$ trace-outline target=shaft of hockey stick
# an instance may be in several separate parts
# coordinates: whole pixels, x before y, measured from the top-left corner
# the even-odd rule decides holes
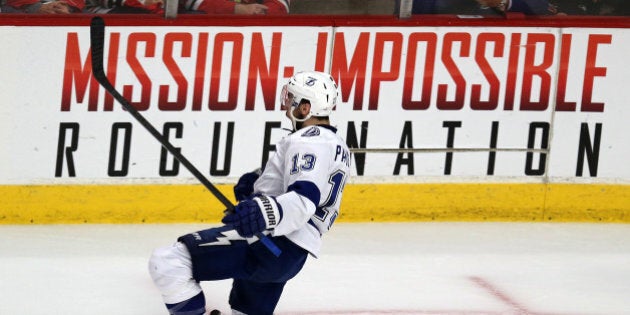
[[[105,73],[103,64],[104,48],[105,26],[104,20],[100,17],[95,17],[91,20],[90,31],[92,65],[92,72],[95,78],[104,89],[110,94],[168,151],[198,180],[227,208],[226,212],[234,212],[234,204],[228,199],[177,149],[148,121],[133,107],[131,103],[120,94],[110,82]],[[255,234],[259,239],[276,257],[280,255],[281,251],[268,237],[261,233]]]

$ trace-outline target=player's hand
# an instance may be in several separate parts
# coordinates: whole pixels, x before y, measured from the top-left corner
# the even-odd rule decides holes
[[[236,3],[234,10],[235,15],[236,14],[249,15],[263,15],[267,14],[268,7],[264,5],[255,3],[251,4]]]
[[[252,199],[243,201],[236,205],[233,212],[226,215],[222,220],[224,224],[233,226],[240,236],[247,237],[251,237],[262,231],[274,229],[281,220],[283,212],[281,207],[273,197],[261,195]]]
[[[71,13],[70,9],[68,5],[62,2],[58,1],[55,1],[51,2],[45,3],[39,8],[38,13],[45,14],[67,14]]]
[[[260,168],[252,172],[246,173],[240,177],[237,183],[233,188],[235,197],[237,201],[242,201],[248,198],[253,192],[253,187],[255,182],[259,177],[261,173]]]

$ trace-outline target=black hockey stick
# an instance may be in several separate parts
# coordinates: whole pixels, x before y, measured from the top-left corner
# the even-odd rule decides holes
[[[167,150],[189,171],[227,208],[226,212],[234,212],[234,205],[184,156],[149,122],[118,92],[108,79],[105,73],[103,64],[104,50],[105,24],[101,17],[95,17],[91,20],[90,31],[92,71],[95,78],[103,87],[106,91],[110,94]],[[276,257],[281,254],[281,250],[267,237],[261,233],[255,234],[260,240]]]

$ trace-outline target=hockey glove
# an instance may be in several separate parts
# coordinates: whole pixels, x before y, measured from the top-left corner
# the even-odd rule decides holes
[[[239,179],[237,183],[233,188],[236,200],[241,201],[247,199],[253,192],[253,187],[255,182],[259,177],[261,173],[261,169],[259,168],[252,172],[246,173],[242,175]]]
[[[239,234],[244,237],[251,237],[262,231],[274,229],[281,220],[283,213],[282,207],[277,203],[275,198],[268,196],[260,195],[249,200],[245,200],[236,205],[233,212],[226,215],[222,220],[224,224],[233,226]]]

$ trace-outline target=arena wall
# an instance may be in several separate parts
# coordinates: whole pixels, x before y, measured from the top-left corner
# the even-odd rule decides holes
[[[289,125],[278,106],[279,89],[295,71],[311,69],[330,72],[340,85],[342,99],[331,120],[353,149],[353,177],[346,185],[340,221],[537,221],[630,222],[630,75],[625,66],[630,46],[630,18],[493,18],[415,17],[404,21],[392,16],[295,16],[268,18],[181,16],[172,21],[153,16],[106,16],[105,71],[118,90],[230,199],[231,187],[240,174],[262,166]],[[2,131],[0,158],[0,224],[219,222],[223,205],[163,149],[91,76],[89,15],[63,18],[8,15],[0,15],[0,35],[6,44],[0,52],[0,127]]]

